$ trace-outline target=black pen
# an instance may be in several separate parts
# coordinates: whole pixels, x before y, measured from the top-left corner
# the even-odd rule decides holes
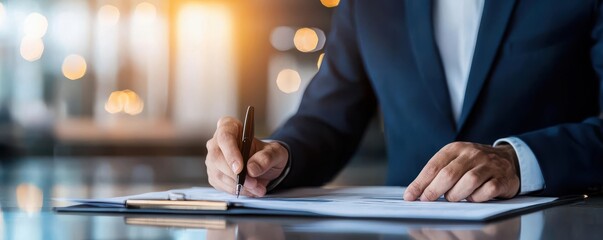
[[[248,106],[247,109],[243,127],[243,130],[241,140],[240,149],[243,160],[243,168],[240,174],[237,175],[237,183],[235,192],[238,198],[245,182],[246,177],[247,173],[247,168],[246,168],[250,153],[252,143],[254,139],[254,106]]]

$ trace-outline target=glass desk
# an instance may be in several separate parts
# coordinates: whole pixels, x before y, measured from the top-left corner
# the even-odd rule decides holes
[[[84,158],[32,158],[5,160],[0,161],[0,239],[294,239],[599,239],[603,234],[603,197],[591,197],[583,201],[567,205],[559,206],[487,223],[434,222],[426,221],[358,220],[330,218],[276,217],[171,216],[163,215],[124,215],[58,214],[52,211],[52,207],[59,203],[53,202],[51,198],[64,197],[106,197],[194,186],[203,186],[207,184],[202,159],[187,157],[139,158],[129,157],[119,158],[88,157]]]

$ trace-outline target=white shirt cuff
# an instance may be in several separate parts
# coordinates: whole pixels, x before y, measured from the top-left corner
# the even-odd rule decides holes
[[[544,189],[545,185],[544,179],[538,162],[536,157],[532,151],[526,143],[520,139],[516,137],[509,137],[507,138],[499,139],[492,145],[495,146],[505,143],[510,144],[514,149],[516,153],[518,158],[520,175],[521,182],[520,191],[519,195],[523,195],[531,192],[538,191]]]

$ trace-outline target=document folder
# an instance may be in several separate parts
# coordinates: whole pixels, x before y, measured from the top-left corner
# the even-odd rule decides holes
[[[106,199],[60,199],[58,200],[80,203],[74,206],[53,208],[58,212],[119,213],[154,214],[215,215],[263,215],[286,216],[310,216],[356,218],[413,219],[455,220],[466,221],[487,221],[502,217],[575,201],[585,198],[581,196],[561,198],[537,197],[530,197],[522,196],[507,200],[495,200],[484,203],[460,202],[448,202],[443,199],[431,202],[409,202],[402,199],[404,187],[349,187],[347,188],[312,188],[296,189],[276,194],[271,194],[261,198],[236,198],[229,194],[219,192],[210,188],[199,188],[183,189]]]

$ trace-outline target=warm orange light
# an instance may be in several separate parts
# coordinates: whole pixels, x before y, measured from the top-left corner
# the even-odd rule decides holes
[[[111,114],[115,114],[121,112],[126,113],[130,115],[135,115],[139,114],[143,111],[144,107],[144,103],[137,94],[133,91],[127,89],[122,91],[116,91],[112,92],[109,98],[105,104],[105,110]]]
[[[63,62],[62,69],[63,75],[67,78],[71,80],[77,80],[81,78],[86,74],[87,68],[86,60],[81,56],[77,55],[70,55],[65,58]]]
[[[277,84],[278,89],[285,93],[293,93],[299,90],[301,83],[301,78],[298,72],[292,69],[282,69],[278,74],[276,82]]]
[[[156,7],[152,4],[148,2],[141,2],[143,3],[138,4],[135,9],[134,16],[135,20],[137,20],[144,23],[152,23],[156,18],[157,11]]]
[[[34,38],[26,36],[22,40],[20,46],[20,53],[23,58],[28,61],[32,62],[37,60],[40,59],[44,51],[44,44],[41,38]]]
[[[48,26],[48,22],[46,18],[47,17],[45,17],[39,13],[31,13],[26,17],[23,28],[25,36],[32,38],[41,38],[46,34]]]
[[[187,40],[191,41],[200,42],[204,36],[204,34],[214,34],[205,27],[205,28],[200,27],[200,23],[203,23],[207,18],[207,13],[206,7],[201,4],[195,3],[196,4],[190,3],[185,5],[180,9],[178,17],[178,26],[179,34]]]
[[[41,190],[36,186],[32,184],[27,184],[23,183],[18,185],[16,189],[16,198],[18,207],[23,211],[29,214],[39,213],[43,205],[43,194]]]
[[[113,114],[118,113],[122,111],[126,101],[127,101],[127,96],[122,93],[122,91],[115,91],[110,94],[110,95],[106,103],[105,104],[105,110],[110,113]]]
[[[319,70],[321,66],[324,58],[325,53],[321,53],[319,56],[317,63],[317,67]]]
[[[119,21],[120,16],[120,12],[118,8],[112,5],[103,5],[98,11],[98,20],[101,24],[106,25],[116,25]]]
[[[297,49],[302,52],[309,52],[314,51],[317,47],[319,42],[319,38],[317,33],[314,29],[308,28],[301,28],[296,31],[294,38],[294,44]]]
[[[132,115],[136,115],[142,112],[144,106],[143,102],[138,95],[134,92],[130,90],[125,90],[121,92],[127,97],[127,100],[124,106],[123,111],[128,114]]]
[[[341,0],[320,0],[322,4],[326,7],[330,8],[338,6],[338,5],[340,1]]]

